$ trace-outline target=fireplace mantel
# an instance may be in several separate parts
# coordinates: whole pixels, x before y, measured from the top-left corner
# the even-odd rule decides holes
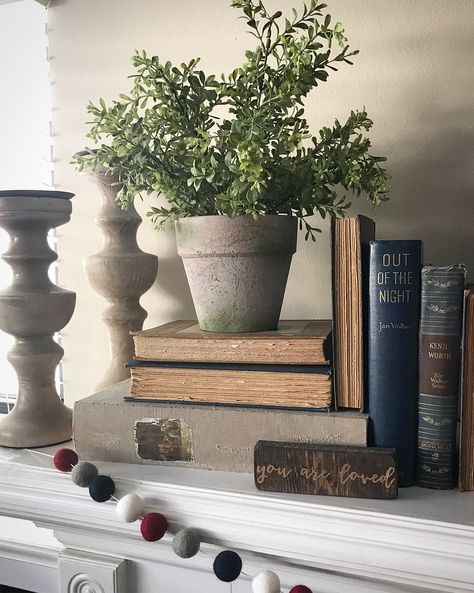
[[[142,541],[138,524],[122,524],[116,515],[114,502],[99,504],[89,498],[87,490],[73,486],[69,476],[53,469],[50,458],[29,451],[0,450],[0,514],[6,517],[29,520],[42,529],[28,528],[26,535],[19,537],[26,524],[7,521],[9,529],[3,529],[0,517],[0,582],[44,593],[87,591],[93,593],[227,593],[229,586],[217,581],[212,572],[212,558],[223,548],[235,549],[243,557],[244,573],[233,586],[233,593],[251,592],[251,576],[266,568],[276,570],[282,581],[282,592],[301,582],[310,586],[314,593],[340,593],[465,592],[474,590],[474,494],[455,491],[433,491],[416,488],[402,489],[397,500],[387,501],[271,494],[257,491],[250,475],[164,467],[99,463],[100,472],[114,477],[118,497],[134,490],[147,500],[147,508],[166,514],[173,531],[185,526],[200,529],[205,543],[200,554],[186,561],[173,555],[170,536],[155,544]]]

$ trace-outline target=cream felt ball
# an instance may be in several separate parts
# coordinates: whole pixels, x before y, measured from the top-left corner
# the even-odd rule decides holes
[[[133,492],[122,497],[118,502],[116,508],[116,512],[121,521],[129,523],[136,521],[144,512],[145,503],[143,499],[138,495]]]
[[[90,484],[99,474],[98,469],[95,465],[89,462],[79,462],[72,470],[71,474],[71,478],[74,484],[80,487],[88,487]]]
[[[256,575],[252,581],[252,589],[253,593],[280,593],[281,589],[281,586],[279,578],[274,572],[268,570],[260,572]]]

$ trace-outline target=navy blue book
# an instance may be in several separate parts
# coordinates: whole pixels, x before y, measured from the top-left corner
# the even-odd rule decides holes
[[[420,283],[422,242],[414,240],[372,241],[369,245],[369,291],[367,341],[367,394],[369,418],[369,441],[372,446],[398,449],[399,485],[403,487],[414,484],[417,441],[418,360],[418,345],[420,302]]]

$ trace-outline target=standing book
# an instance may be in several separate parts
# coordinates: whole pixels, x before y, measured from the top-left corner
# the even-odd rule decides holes
[[[462,491],[474,491],[474,285],[469,285],[465,292],[464,335],[463,362],[461,410],[460,456],[459,481],[459,486]]]
[[[421,310],[419,358],[419,414],[417,470],[417,485],[424,487],[438,489],[448,489],[454,487],[457,419],[461,365],[461,353],[465,268],[461,265],[453,265],[448,267],[424,267],[421,276]]]
[[[375,222],[364,215],[352,218],[334,219],[332,225],[333,299],[334,374],[335,402],[338,408],[352,408],[361,410],[364,406],[364,332],[366,311],[364,305],[364,294],[367,282],[366,250],[369,242],[375,239]]]
[[[374,446],[397,449],[399,468],[399,486],[409,486],[414,483],[417,430],[418,365],[419,306],[422,241],[412,240],[394,241],[372,241],[369,245],[369,277],[367,394],[369,417],[369,443]]]

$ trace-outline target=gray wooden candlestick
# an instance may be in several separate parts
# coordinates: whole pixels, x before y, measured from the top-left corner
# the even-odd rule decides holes
[[[95,290],[106,298],[108,305],[102,317],[107,327],[109,335],[110,357],[108,369],[96,389],[101,389],[129,377],[129,371],[123,365],[134,356],[133,340],[129,332],[142,330],[147,313],[140,303],[140,297],[154,284],[158,267],[158,258],[154,255],[143,252],[138,246],[136,236],[138,227],[141,223],[141,218],[132,204],[127,211],[122,210],[115,199],[120,187],[117,180],[103,169],[98,169],[91,174],[99,182],[102,198],[102,205],[96,221],[102,232],[104,240],[103,248],[96,254],[85,260],[85,270],[89,281]]]
[[[72,194],[64,192],[42,191],[0,191],[0,224],[10,235],[10,246],[2,258],[13,268],[13,280],[11,285],[0,293],[0,329],[14,336],[17,341],[7,355],[17,374],[19,385],[18,397],[13,411],[0,420],[0,445],[11,447],[34,447],[50,445],[69,440],[72,433],[72,411],[61,402],[55,387],[55,370],[65,351],[53,340],[53,335],[67,324],[73,314],[76,298],[75,293],[61,288],[52,283],[48,275],[48,267],[58,256],[48,245],[47,236],[48,230],[64,224],[70,220]]]

